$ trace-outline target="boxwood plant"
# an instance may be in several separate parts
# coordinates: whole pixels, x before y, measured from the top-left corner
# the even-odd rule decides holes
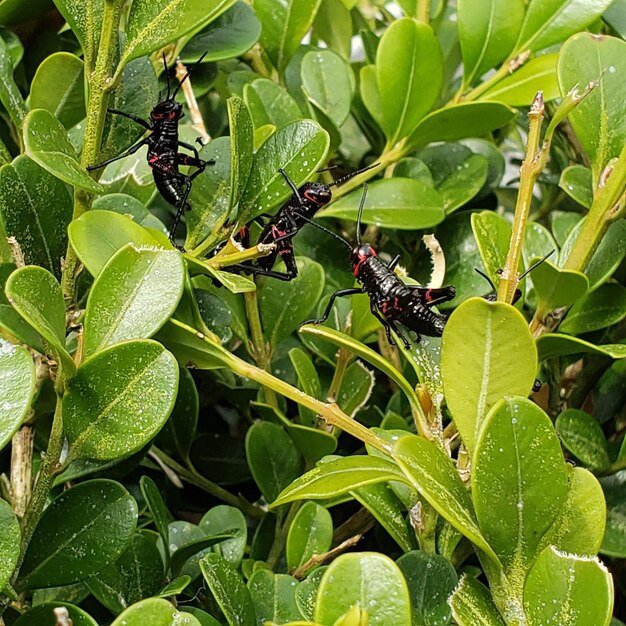
[[[622,0],[397,0],[252,0],[1,0],[0,39],[0,432],[2,491],[0,502],[0,621],[7,626],[315,625],[320,626],[597,626],[623,624],[626,541],[626,373],[625,202],[626,2]],[[400,254],[400,280],[432,286],[454,285],[457,296],[439,308],[449,318],[443,335],[391,346],[365,295],[339,300],[326,325],[300,324],[321,314],[332,291],[355,286],[345,247],[309,224],[293,239],[300,276],[289,282],[227,271],[234,263],[253,262],[273,248],[237,245],[238,230],[249,224],[254,245],[263,214],[273,215],[291,195],[280,168],[299,186],[312,179],[328,183],[369,164],[370,169],[332,188],[334,200],[315,216],[320,223],[354,243],[356,210],[366,181],[369,187],[361,234],[387,262]],[[187,114],[178,127],[181,141],[202,143],[200,158],[216,161],[194,180],[177,249],[167,241],[175,210],[157,193],[144,149],[95,172],[86,167],[122,153],[145,132],[131,120],[106,113],[110,107],[145,119],[166,92],[165,58],[173,85],[204,54],[178,94]],[[520,282],[521,272],[545,259]]]

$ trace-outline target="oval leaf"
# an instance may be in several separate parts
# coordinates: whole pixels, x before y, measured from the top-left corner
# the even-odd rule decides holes
[[[159,598],[148,598],[140,601],[127,609],[112,622],[111,626],[158,626],[204,626],[192,614],[185,612],[179,612],[169,601]]]
[[[286,556],[289,572],[305,564],[314,555],[319,555],[329,550],[332,542],[333,526],[331,515],[326,508],[314,502],[306,502],[296,515],[289,529],[286,545]]]
[[[0,584],[4,587],[9,581],[17,564],[20,552],[20,539],[21,535],[19,522],[13,511],[11,506],[4,500],[0,499]]]
[[[560,414],[555,422],[556,429],[565,447],[577,458],[590,468],[602,471],[608,468],[610,461],[607,441],[600,425],[595,418],[582,410],[574,409],[568,409]]]
[[[571,334],[580,334],[607,327],[619,322],[626,317],[626,288],[616,283],[605,283],[583,298],[578,300],[570,310],[560,326],[560,331]]]

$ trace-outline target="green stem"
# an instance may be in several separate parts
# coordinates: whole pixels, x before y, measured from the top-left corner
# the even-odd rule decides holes
[[[47,450],[43,460],[37,481],[34,487],[32,496],[25,513],[21,526],[21,541],[20,554],[17,565],[14,571],[13,580],[17,579],[18,574],[30,541],[42,515],[47,498],[53,483],[54,478],[61,468],[60,459],[63,443],[62,400],[62,395],[57,392],[56,405]]]
[[[255,518],[261,518],[266,514],[263,510],[251,504],[244,499],[236,496],[201,475],[194,469],[190,469],[178,463],[158,448],[153,446],[150,451],[165,465],[174,471],[180,478],[222,501],[241,510],[246,514]]]
[[[230,266],[269,255],[276,249],[275,244],[259,244],[248,249],[231,254],[220,255],[204,260],[203,263],[210,267],[217,269]],[[198,247],[191,256],[197,256],[195,253]]]
[[[269,347],[265,340],[262,329],[258,305],[257,291],[244,293],[244,300],[250,332],[252,344],[252,354],[258,366],[267,372],[271,374],[271,363]],[[273,390],[265,387],[265,398],[267,403],[276,408],[278,407],[278,400]]]
[[[544,107],[543,98],[540,91],[535,98],[528,115],[530,124],[525,158],[520,169],[520,187],[518,193],[511,238],[506,263],[501,275],[498,287],[498,300],[512,304],[519,281],[518,269],[521,258],[525,229],[531,207],[534,185],[543,168],[546,154],[540,148],[541,125],[544,114]]]
[[[423,22],[423,23],[428,24],[430,19],[430,4],[431,4],[430,0],[418,0],[417,19]]]
[[[83,147],[80,162],[83,167],[96,162],[99,152],[105,120],[109,94],[113,86],[112,71],[118,47],[118,34],[122,8],[126,0],[104,0],[103,25],[99,43],[99,50],[93,75],[88,76],[89,94]],[[79,263],[72,246],[68,242],[61,284],[66,301],[73,305],[75,300],[76,274]],[[90,195],[85,191],[76,189],[74,196],[73,221],[79,217],[90,208]],[[93,178],[98,175],[94,171]]]

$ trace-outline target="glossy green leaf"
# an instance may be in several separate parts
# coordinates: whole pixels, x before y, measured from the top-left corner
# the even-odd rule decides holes
[[[473,297],[457,307],[449,319],[443,334],[441,364],[446,401],[463,441],[471,455],[475,447],[477,435],[489,410],[501,397],[509,395],[528,395],[535,379],[537,364],[537,351],[526,321],[516,309],[503,303],[492,303]]]
[[[260,569],[253,574],[248,582],[248,587],[257,619],[257,623],[287,624],[302,617],[296,603],[295,595],[297,580],[291,576],[283,574],[276,574],[266,569]]]
[[[156,239],[147,231],[129,217],[109,211],[91,210],[72,222],[69,227],[69,237],[73,247],[81,261],[92,275],[96,277],[111,258],[122,248],[130,242],[138,247],[158,245]]]
[[[606,500],[606,529],[602,543],[601,553],[620,558],[626,557],[626,525],[624,521],[626,514],[626,470],[621,470],[612,475],[599,478]]]
[[[302,87],[306,95],[313,104],[326,114],[333,123],[339,128],[349,116],[354,88],[354,81],[350,67],[340,56],[329,50],[318,50],[306,53],[302,60],[301,69]]]
[[[438,42],[430,26],[409,18],[401,18],[391,24],[382,37],[377,50],[376,61],[377,80],[385,126],[393,131],[389,138],[393,144],[396,140],[410,135],[422,118],[432,109],[440,94],[442,83],[442,53]]]
[[[302,120],[288,125],[271,135],[255,153],[251,173],[240,201],[240,222],[247,222],[279,205],[291,195],[291,190],[278,170],[283,168],[297,187],[301,186],[318,168],[323,161],[329,146],[329,135],[315,123],[309,120]]]
[[[331,516],[327,509],[314,502],[306,502],[299,510],[294,518],[287,535],[286,550],[287,565],[290,572],[304,564],[315,555],[323,554],[330,549],[333,535],[333,525]]]
[[[204,626],[194,616],[187,612],[179,611],[168,601],[160,598],[147,598],[140,601],[128,608],[113,621],[111,626],[146,626],[148,623],[151,626]]]
[[[450,599],[452,614],[459,626],[506,626],[496,607],[487,588],[475,579],[465,574]]]
[[[46,58],[38,68],[32,81],[30,95],[30,105],[32,109],[45,109],[54,115],[67,130],[71,128],[85,118],[85,101],[83,68],[84,64],[77,56],[64,52],[58,52]]]
[[[626,129],[620,121],[622,103],[626,97],[626,86],[621,78],[626,70],[626,42],[616,38],[604,36],[596,36],[589,33],[579,33],[565,43],[559,56],[558,73],[559,82],[563,96],[576,85],[581,89],[591,81],[600,81],[597,86],[569,115],[569,120],[575,131],[592,164],[594,179],[597,183],[599,174],[611,158],[618,156],[626,139]],[[582,5],[579,10],[590,19],[594,12],[586,1],[576,0],[576,4]],[[605,8],[610,4],[610,0],[593,0],[594,9]]]
[[[84,353],[86,357],[115,344],[132,339],[145,339],[154,335],[173,313],[182,295],[184,274],[183,260],[179,252],[156,249],[137,248],[129,244],[115,254],[95,280],[89,296],[84,323]]]
[[[337,399],[337,403],[345,414],[353,418],[356,414],[369,400],[375,385],[375,378],[374,373],[365,367],[361,362],[358,361],[349,365],[343,376]]]
[[[273,508],[289,502],[301,499],[325,499],[337,496],[360,487],[390,480],[406,482],[406,478],[396,465],[382,458],[358,455],[359,456],[344,457],[321,464],[295,480],[279,494],[271,506]]]
[[[65,19],[78,40],[85,56],[88,65],[94,66],[97,54],[100,35],[102,28],[102,23],[103,3],[99,0],[90,0],[81,2],[80,0],[56,0],[55,4]]]
[[[272,278],[262,279],[259,283],[259,303],[262,325],[265,336],[272,349],[283,339],[297,328],[311,311],[322,295],[325,275],[321,265],[304,257],[297,258],[299,272],[298,277],[290,281],[278,281]]]
[[[71,198],[64,183],[50,174],[26,156],[19,156],[11,163],[0,168],[0,219],[7,235],[15,237],[27,263],[42,266],[60,278],[61,274],[61,258],[65,255],[67,246],[67,228],[72,216],[72,205]]]
[[[246,437],[246,454],[251,472],[257,485],[268,502],[274,502],[284,488],[294,481],[300,474],[302,463],[300,455],[294,450],[292,440],[280,426],[267,422],[256,422],[248,431]]]
[[[276,68],[282,72],[297,51],[303,38],[310,28],[315,18],[321,0],[287,0],[283,3],[278,4],[272,0],[254,0],[252,5],[262,25],[262,30],[260,42],[264,50]]]
[[[163,545],[167,545],[168,539],[168,525],[171,520],[171,515],[168,510],[161,494],[156,484],[149,476],[143,475],[140,479],[140,488],[149,510],[158,533],[161,538]],[[166,565],[169,561],[169,551],[166,554]]]
[[[552,233],[544,226],[537,222],[528,222],[524,233],[523,252],[523,256],[526,266],[530,266],[533,259],[548,258],[553,258],[554,252],[559,248]],[[550,252],[552,255],[548,256]]]
[[[610,466],[610,461],[607,442],[601,427],[595,418],[582,410],[574,409],[568,409],[560,414],[555,422],[556,429],[565,447],[577,458],[590,468],[602,471]]]
[[[164,579],[163,560],[153,540],[144,534],[136,533],[132,537],[128,546],[116,561],[88,579],[87,586],[97,600],[115,614],[119,614],[128,606],[143,599],[154,595],[161,589]]]
[[[156,216],[151,213],[141,201],[130,195],[123,193],[109,193],[109,194],[95,198],[91,209],[95,209],[114,212],[131,218],[137,224],[145,228],[149,228],[163,234],[167,235],[168,231],[164,225]]]
[[[587,209],[591,207],[593,196],[593,188],[592,173],[590,169],[582,165],[571,165],[563,170],[559,182],[559,187],[562,189],[572,198]]]
[[[298,378],[299,386],[306,394],[318,399],[322,399],[322,390],[318,374],[312,360],[307,353],[299,348],[294,348],[289,351],[289,357]],[[299,406],[300,421],[304,424],[310,426],[317,426],[317,416],[313,410]]]
[[[392,624],[399,626],[408,626],[411,621],[410,600],[406,582],[401,572],[395,563],[382,554],[370,552],[343,554],[332,562],[323,575],[317,596],[315,611],[315,620],[323,624],[333,624],[355,604],[368,614],[366,623],[370,626],[388,626]]]
[[[214,278],[229,291],[234,294],[243,293],[256,290],[256,284],[252,279],[226,271],[218,270],[198,259],[190,255],[184,255],[190,275],[195,276],[199,274],[208,276],[212,279]]]
[[[384,109],[377,81],[377,73],[375,65],[367,65],[361,68],[359,84],[360,94],[362,101],[370,115],[385,133],[387,136],[391,136],[394,131],[392,127],[388,125],[388,123],[384,116]]]
[[[447,602],[458,582],[458,576],[452,564],[446,559],[438,555],[431,555],[425,552],[416,550],[403,555],[398,559],[397,564],[407,580],[413,611],[413,623],[417,626],[442,626],[450,623],[451,609]]]
[[[166,598],[170,596],[177,595],[183,592],[188,586],[191,581],[191,577],[187,575],[183,575],[175,578],[169,583],[159,592],[158,597],[162,597]]]
[[[158,343],[148,340],[126,342],[101,351],[82,365],[69,386],[64,398],[63,407],[64,428],[74,457],[105,460],[127,456],[143,447],[160,429],[167,419],[174,405],[178,382],[178,367],[174,357]]]
[[[131,60],[142,56],[154,51],[192,31],[197,31],[215,19],[233,5],[236,0],[206,0],[202,2],[195,0],[138,0],[133,2],[126,26],[126,39],[123,56],[120,61],[118,70]]]
[[[362,223],[390,228],[414,230],[432,227],[443,221],[445,216],[442,197],[433,187],[423,182],[408,178],[393,177],[373,182],[368,187],[368,193],[362,215]],[[333,203],[330,207],[319,212],[316,217],[332,217],[356,221],[359,204],[363,193],[362,189],[358,189]]]
[[[194,36],[191,40],[183,49],[179,55],[184,63],[194,63],[201,55],[205,54],[203,62],[218,61],[240,56],[250,49],[259,39],[261,31],[261,24],[250,6],[242,1],[237,1],[230,8],[220,15],[205,28]]]
[[[256,626],[255,614],[250,594],[234,567],[217,554],[208,554],[199,562],[205,581],[223,613],[229,626]]]
[[[31,356],[26,349],[0,339],[0,398],[2,398],[0,418],[0,449],[4,448],[21,425],[29,410],[35,389],[35,367]],[[2,579],[0,574],[0,583]]]
[[[530,106],[538,91],[542,91],[545,103],[560,97],[560,92],[556,72],[559,54],[555,52],[542,55],[531,59],[509,76],[502,79],[480,96],[481,100],[496,101],[511,106]]]
[[[0,39],[0,101],[8,113],[13,124],[18,128],[22,126],[24,119],[28,112],[28,109],[13,76],[13,64],[11,52],[4,40]]]
[[[556,434],[549,418],[537,405],[523,398],[512,398],[499,401],[486,417],[479,435],[473,459],[472,493],[478,521],[486,539],[499,557],[508,575],[517,580],[522,577],[535,558],[541,538],[555,520],[565,501],[568,489],[567,470]]]
[[[73,626],[98,626],[97,622],[83,610],[78,607],[66,602],[57,601],[53,602],[46,602],[38,604],[20,616],[14,624],[17,626],[58,626],[58,617],[54,609],[65,608]]]
[[[607,626],[611,620],[613,605],[613,583],[610,573],[597,558],[583,557],[563,553],[550,547],[539,556],[528,575],[524,590],[524,608],[531,623],[551,623],[563,626]]]
[[[210,548],[229,540],[234,536],[232,532],[223,533],[209,536],[204,536],[204,531],[198,528],[197,532],[200,539],[193,541],[185,542],[182,546],[175,550],[172,549],[177,544],[173,543],[172,536],[175,532],[179,531],[181,527],[177,522],[170,524],[170,534],[169,545],[171,553],[171,558],[170,567],[173,573],[185,573],[195,578],[200,574],[199,565],[200,559],[213,550]]]
[[[515,50],[522,52],[527,49],[531,51],[538,51],[565,40],[570,36],[592,24],[611,4],[612,0],[533,0],[529,5]]]
[[[504,267],[510,244],[512,229],[510,222],[500,215],[492,211],[483,211],[471,214],[471,225],[482,260],[485,272],[496,285],[498,276],[497,272]]]
[[[62,181],[91,193],[102,193],[103,189],[78,163],[75,151],[70,142],[64,127],[50,112],[44,109],[36,109],[27,114],[24,120],[24,142],[26,154],[42,167]]]
[[[581,334],[610,326],[622,320],[626,315],[626,289],[617,283],[607,283],[602,285],[592,293],[577,301],[570,310],[560,326],[562,332],[573,334]]]
[[[30,542],[20,572],[19,586],[23,588],[65,585],[86,579],[116,560],[125,549],[137,523],[137,503],[121,484],[110,480],[99,479],[84,482],[71,488],[55,498],[45,510]]]
[[[506,58],[511,51],[517,39],[524,15],[524,5],[523,0],[490,0],[486,2],[482,0],[461,0],[458,4],[458,15],[459,35],[464,67],[464,81],[465,85],[471,85],[474,80],[479,78],[488,70],[495,67]]]
[[[12,509],[11,504],[0,498],[0,583],[4,589],[9,581],[17,564],[20,553],[20,539],[21,535],[19,522]]]
[[[284,88],[271,80],[264,78],[260,78],[244,86],[243,92],[244,100],[250,112],[255,130],[269,124],[279,129],[300,119],[301,113],[295,101]]]
[[[585,269],[585,273],[589,280],[590,286],[590,290],[594,290],[610,278],[622,262],[626,255],[626,221],[621,220],[617,220],[610,225],[587,265]]]
[[[42,268],[32,265],[19,268],[12,273],[7,281],[5,289],[9,301],[17,311],[44,339],[49,345],[55,356],[60,362],[65,371],[66,375],[71,376],[75,369],[74,363],[65,347],[65,306],[60,286],[52,274]]]
[[[576,337],[555,333],[548,333],[538,337],[537,344],[540,361],[549,358],[574,354],[585,353],[600,354],[618,359],[626,358],[626,345],[622,344],[616,344],[598,345],[588,342]]]
[[[349,61],[351,48],[351,39],[353,32],[353,26],[350,11],[341,0],[323,0],[316,18],[313,29],[315,35],[326,42],[327,46],[343,58]]]
[[[394,445],[392,456],[406,475],[410,482],[439,514],[462,533],[496,562],[498,558],[483,536],[478,526],[469,493],[460,478],[453,463],[445,452],[434,443],[418,436],[402,436]]]
[[[231,141],[230,152],[231,158],[229,196],[229,211],[238,203],[247,183],[253,163],[253,127],[251,118],[247,108],[241,99],[234,96],[228,99],[227,103]],[[238,2],[235,7],[241,4],[245,6],[243,2]]]
[[[585,275],[577,271],[561,269],[547,259],[532,270],[532,276],[533,284],[543,311],[550,311],[559,307],[569,306],[575,302],[587,292],[589,283]]]
[[[562,551],[572,554],[592,555],[597,553],[601,546],[605,535],[605,519],[607,515],[605,499],[603,494],[602,487],[593,474],[584,468],[577,467],[568,469],[569,480],[567,497],[554,524],[541,540],[540,549],[551,545]]]
[[[515,114],[514,110],[500,102],[470,102],[453,105],[434,111],[424,118],[417,126],[408,141],[411,146],[424,146],[435,141],[453,141],[464,138],[481,136],[504,126],[512,120]]]
[[[207,535],[212,536],[231,534],[232,538],[224,540],[214,547],[213,551],[219,554],[234,565],[239,565],[245,554],[248,536],[246,518],[240,510],[234,507],[225,505],[218,505],[210,509],[201,519],[199,526]]]

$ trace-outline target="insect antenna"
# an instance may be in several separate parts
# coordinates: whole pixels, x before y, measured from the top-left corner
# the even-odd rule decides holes
[[[368,189],[368,185],[364,183],[363,188],[363,192],[360,203],[358,211],[357,221],[356,228],[356,235],[357,245],[360,246],[361,244],[360,231],[362,214],[365,203],[366,198]]]
[[[180,81],[179,84],[172,95],[172,100],[176,95],[185,81],[190,75],[197,67],[208,53],[207,49],[201,56],[188,70],[184,76]]]
[[[553,250],[536,262],[529,268],[523,272],[520,276],[518,280],[518,282],[520,282],[533,270],[538,266],[548,259],[555,251],[556,250]]]
[[[476,272],[484,278],[489,284],[494,292],[497,291],[497,290],[493,282],[489,276],[478,268],[474,268]]]
[[[169,100],[170,98],[171,87],[169,73],[169,69],[167,64],[165,52],[163,52],[162,55],[165,73],[166,78],[167,82],[167,95],[166,100]]]
[[[337,169],[338,166],[336,165],[332,165],[318,170],[317,169],[317,173],[320,173]]]
[[[364,172],[374,168],[378,166],[378,162],[355,171],[332,182],[327,186],[331,187],[339,185]],[[324,171],[323,169],[318,171]]]
[[[332,236],[341,242],[350,250],[352,250],[352,246],[348,243],[346,239],[329,229],[309,219],[305,215],[300,215],[299,218],[315,227],[324,232]]]

